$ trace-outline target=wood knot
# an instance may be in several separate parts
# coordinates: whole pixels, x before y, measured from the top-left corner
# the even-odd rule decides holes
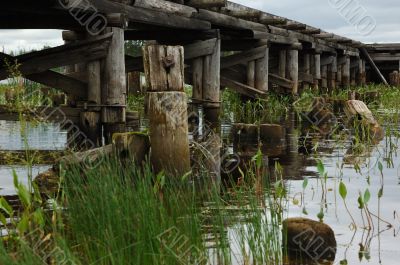
[[[169,69],[175,65],[174,57],[171,55],[167,55],[169,56],[164,57],[162,60],[164,68]]]

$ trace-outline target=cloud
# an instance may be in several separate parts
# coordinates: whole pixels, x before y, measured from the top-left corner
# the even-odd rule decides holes
[[[16,52],[27,51],[34,49],[41,49],[45,46],[57,46],[63,44],[60,30],[0,30],[0,50],[8,53],[12,52]]]

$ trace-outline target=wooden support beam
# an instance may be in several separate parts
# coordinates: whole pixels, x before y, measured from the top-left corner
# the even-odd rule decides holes
[[[257,60],[264,57],[265,55],[267,46],[260,46],[262,47],[258,47],[251,50],[224,57],[221,58],[221,69],[229,68],[230,67],[236,65],[240,63],[246,63],[250,61]]]
[[[9,62],[12,66],[17,62],[19,66],[18,71],[23,75],[30,75],[30,74],[43,72],[49,69],[82,62],[104,58],[107,52],[108,47],[109,47],[112,34],[108,34],[103,36],[97,37],[90,40],[77,42],[43,50],[29,53],[14,57],[15,61]],[[10,74],[7,66],[2,62],[0,70],[0,80],[8,78]]]
[[[24,77],[32,81],[54,88],[59,89],[66,93],[66,94],[75,96],[79,99],[87,99],[87,84],[72,77],[67,76],[54,71],[48,70],[43,72],[29,75],[24,75]],[[9,61],[15,61],[15,57],[2,53],[0,53],[0,60],[4,60],[5,58]]]
[[[382,81],[385,85],[389,85],[387,81],[376,65],[375,63],[370,56],[368,52],[365,48],[360,48],[360,50],[363,55],[367,60],[371,66],[378,75]]]
[[[321,79],[321,54],[319,53],[315,53],[313,56],[313,66],[314,84],[314,89],[318,89],[319,87],[319,83]]]
[[[227,5],[227,1],[225,0],[189,0],[185,2],[186,5],[197,8],[212,8],[217,7],[217,8],[221,7],[225,7]]]
[[[219,109],[220,105],[220,80],[221,58],[221,41],[217,40],[215,43],[214,49],[212,54],[204,57],[203,66],[203,100],[209,103],[204,104],[205,112],[207,112],[207,108],[212,109]],[[210,117],[212,123],[217,120],[217,117]],[[209,112],[214,112],[213,110]]]
[[[345,88],[349,87],[350,85],[350,67],[351,61],[350,56],[345,56],[345,62],[342,67],[342,83]]]
[[[279,51],[279,66],[278,72],[280,77],[285,78],[286,78],[286,74],[287,56],[287,50],[285,49],[283,49]]]
[[[293,86],[292,93],[297,96],[298,92],[299,74],[299,51],[296,49],[292,49],[288,50],[287,55],[288,79],[292,80],[293,82]]]
[[[194,8],[187,5],[184,5],[168,1],[160,0],[134,0],[132,6],[137,7],[143,8],[156,11],[168,13],[177,15],[185,17],[191,17],[192,14],[197,12],[198,11]]]
[[[125,40],[155,40],[165,42],[173,42],[178,41],[176,42],[190,41],[203,40],[207,40],[215,38],[220,38],[219,31],[214,29],[210,30],[201,30],[169,29],[163,30],[129,30],[125,31]]]
[[[124,30],[119,28],[107,28],[105,32],[112,32],[113,34],[109,49],[106,57],[104,60],[104,64],[102,76],[101,101],[103,106],[101,110],[101,120],[105,125],[104,130],[106,141],[109,144],[112,140],[112,135],[117,132],[124,132],[124,125],[126,121],[126,81],[124,40]]]
[[[56,1],[55,2],[60,10],[68,10],[72,8],[77,12],[81,12],[85,13],[88,8],[88,4],[96,8],[99,13],[107,14],[114,13],[120,13],[126,15],[130,22],[139,23],[150,25],[153,25],[170,28],[197,29],[210,29],[211,27],[209,22],[200,20],[193,18],[188,18],[181,15],[163,12],[163,10],[152,10],[150,9],[132,6],[128,6],[124,4],[105,0],[78,1],[72,0],[64,0],[62,5]]]
[[[266,92],[268,91],[268,87],[269,67],[269,47],[267,46],[263,46],[264,52],[264,56],[260,58],[255,60],[255,87],[256,89],[261,91]]]
[[[227,8],[222,8],[221,11],[224,14],[238,18],[244,19],[247,20],[257,19],[260,17],[261,13],[261,11],[251,10],[231,10]]]
[[[261,14],[258,21],[259,21],[259,23],[266,25],[281,25],[286,24],[287,20],[287,19],[265,14]]]
[[[269,76],[269,82],[277,85],[281,87],[283,87],[290,90],[292,92],[295,85],[293,81],[270,73]]]
[[[246,85],[237,81],[228,78],[222,75],[221,76],[221,86],[226,87],[227,87],[240,94],[253,98],[261,97],[265,95],[265,92],[254,88],[254,87]]]
[[[195,101],[201,101],[203,97],[203,58],[199,57],[199,58],[194,59],[192,63],[192,74],[193,90],[192,99]]]
[[[255,87],[255,61],[249,61],[247,64],[247,85],[251,87]]]
[[[201,20],[205,20],[216,26],[229,28],[236,29],[249,29],[259,31],[267,31],[267,27],[266,26],[262,24],[241,19],[236,18],[226,15],[211,11],[200,9],[198,13],[197,14],[193,14],[193,17]]]

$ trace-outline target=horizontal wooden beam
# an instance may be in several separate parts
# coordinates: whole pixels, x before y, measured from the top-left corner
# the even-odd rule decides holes
[[[166,41],[185,41],[206,40],[216,38],[220,38],[219,30],[210,29],[212,30],[196,30],[174,29],[167,29],[165,30],[129,30],[125,31],[125,40],[156,40],[165,42]]]
[[[23,75],[28,75],[43,72],[49,69],[77,63],[89,61],[103,58],[106,56],[112,35],[112,33],[110,33],[88,40],[76,42],[56,47],[21,55],[14,57],[14,61],[8,62],[9,66],[3,61],[0,70],[0,80],[7,79],[10,75],[9,67],[17,64],[17,70]]]
[[[266,49],[269,46],[261,46],[248,51],[243,52],[221,58],[221,69],[229,68],[229,67],[242,63],[246,63],[250,61],[256,60],[264,57]]]
[[[292,90],[294,85],[294,82],[288,79],[281,77],[277,75],[269,73],[269,82],[270,82],[279,86]]]
[[[249,97],[254,98],[265,96],[266,94],[265,92],[261,91],[249,86],[236,81],[230,79],[222,75],[221,75],[220,79],[221,85],[222,87],[226,87],[231,89],[235,91],[240,94],[245,95]]]

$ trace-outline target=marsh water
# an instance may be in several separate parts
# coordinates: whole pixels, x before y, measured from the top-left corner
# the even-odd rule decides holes
[[[278,162],[282,167],[282,176],[288,192],[285,208],[285,217],[305,217],[316,220],[323,214],[323,221],[334,229],[338,247],[338,251],[335,262],[343,264],[346,259],[348,264],[398,264],[397,257],[400,253],[400,238],[399,234],[400,224],[400,165],[398,139],[393,136],[388,136],[379,142],[354,150],[354,143],[350,137],[338,141],[317,130],[305,131],[303,124],[298,121],[297,115],[288,115],[281,123],[288,128],[284,136],[287,146],[272,156],[267,157],[271,168]],[[23,150],[27,146],[33,149],[46,150],[64,150],[67,140],[67,132],[60,129],[57,124],[22,124],[18,122],[0,121],[0,150]],[[27,182],[28,169],[22,165],[8,166],[2,165],[0,169],[0,195],[8,195],[13,193],[12,170],[15,169],[19,177],[23,182]],[[368,223],[366,214],[359,209],[357,199],[360,193],[364,194],[367,188],[370,193],[371,197],[368,203],[369,217],[372,223]],[[348,192],[346,203],[351,215],[347,211],[338,191],[340,180],[346,185]],[[327,173],[326,181],[318,175],[317,160],[321,160]],[[223,125],[222,135],[229,145],[231,125],[228,123]],[[34,165],[33,176],[48,169],[50,165]],[[397,124],[385,124],[384,128],[393,131],[395,135],[400,129]],[[244,264],[239,257],[235,257],[231,260],[236,264]],[[352,223],[352,217],[357,225],[357,230]],[[383,190],[383,196],[378,196],[379,190]],[[308,182],[306,186],[304,179]]]
[[[34,150],[63,150],[66,148],[67,138],[67,132],[61,129],[58,124],[50,123],[40,123],[13,121],[8,121],[0,120],[0,152],[8,151],[12,152],[17,151],[23,151],[28,148]],[[31,170],[27,165],[0,165],[0,195],[14,195],[15,191],[13,181],[13,169],[17,173],[19,180],[26,185],[28,182],[28,174],[35,176],[49,169],[51,165],[33,165]]]

